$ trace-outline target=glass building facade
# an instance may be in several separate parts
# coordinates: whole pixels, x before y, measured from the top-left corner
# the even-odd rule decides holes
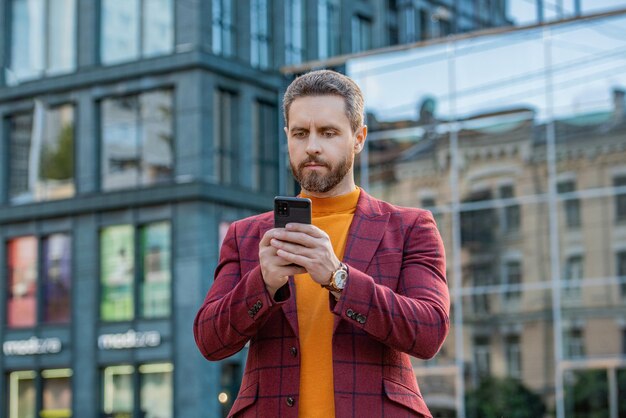
[[[603,17],[440,42],[431,46],[348,59],[345,72],[356,80],[365,93],[369,144],[359,161],[361,185],[376,196],[400,205],[427,208],[434,214],[445,243],[452,300],[452,330],[440,353],[430,362],[415,361],[415,371],[425,399],[436,416],[482,417],[506,415],[506,410],[525,411],[529,417],[551,413],[558,417],[626,416],[626,199],[626,12]]]
[[[361,83],[369,101],[370,145],[360,163],[361,184],[375,194],[396,203],[425,207],[434,211],[448,248],[455,328],[439,357],[428,363],[416,362],[416,370],[429,404],[440,417],[472,412],[476,392],[487,377],[506,375],[523,384],[547,406],[564,412],[592,410],[622,411],[624,370],[618,353],[626,347],[625,324],[615,313],[626,296],[626,248],[621,227],[626,220],[626,172],[619,169],[623,140],[623,80],[619,70],[623,21],[617,16],[469,39],[470,30],[508,31],[519,25],[534,25],[626,8],[626,0],[377,0],[361,1],[315,0],[0,0],[0,417],[187,418],[226,416],[239,387],[247,350],[221,362],[206,362],[194,345],[190,325],[210,285],[224,235],[231,221],[271,209],[274,195],[293,192],[284,154],[280,99],[294,66],[326,58],[342,64],[346,53],[370,54],[369,49],[419,42],[400,54],[351,59],[346,69]],[[462,33],[462,41],[436,39]],[[594,388],[592,399],[581,396]]]

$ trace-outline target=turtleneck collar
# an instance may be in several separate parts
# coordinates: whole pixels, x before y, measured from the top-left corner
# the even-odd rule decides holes
[[[302,197],[309,198],[312,202],[312,214],[314,218],[317,215],[322,215],[346,213],[354,213],[356,209],[357,204],[361,191],[360,187],[356,187],[353,191],[343,195],[325,198],[314,197],[308,195],[303,192],[300,196]]]

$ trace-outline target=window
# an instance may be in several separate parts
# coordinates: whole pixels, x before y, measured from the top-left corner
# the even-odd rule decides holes
[[[267,192],[276,193],[278,189],[278,142],[275,136],[277,129],[277,122],[278,114],[276,105],[257,101],[253,117],[254,142],[253,145],[253,189]]]
[[[159,318],[168,317],[171,312],[171,228],[169,222],[157,222],[144,225],[136,229],[130,225],[118,225],[105,228],[101,231],[101,302],[100,309],[101,319],[105,321],[130,321],[138,315],[143,318]],[[137,314],[135,306],[136,283],[140,286],[139,309]],[[136,245],[135,233],[139,236],[138,254],[142,258],[140,263],[135,263]]]
[[[72,396],[71,381],[72,371],[68,369],[51,369],[49,370],[42,370],[40,374],[35,371],[17,371],[9,373],[8,391],[9,395],[9,418],[33,418],[37,416],[41,417],[70,418],[72,414]],[[38,405],[41,405],[41,409],[37,415]]]
[[[521,283],[522,279],[521,263],[518,261],[508,261],[505,265],[505,273],[504,271],[505,284],[507,288],[504,294],[507,301],[515,300],[519,300],[521,296],[521,291],[519,287]]]
[[[101,128],[102,146],[101,168],[102,186],[103,190],[111,190],[151,185],[171,181],[173,173],[173,106],[172,92],[165,90],[159,90],[136,95],[105,99],[101,104],[102,124]]]
[[[234,11],[235,3],[231,0],[212,0],[212,49],[215,54],[229,57],[235,55],[235,9]]]
[[[562,197],[564,208],[567,227],[573,228],[577,228],[581,226],[580,200],[577,197],[569,196]],[[574,181],[566,181],[558,183],[557,187],[557,192],[560,194],[573,194],[576,190],[576,185]]]
[[[11,327],[31,327],[35,325],[37,321],[37,272],[38,248],[37,239],[32,236],[16,238],[9,241],[7,250],[8,284],[7,325]]]
[[[111,366],[103,369],[103,412],[108,416],[121,417],[132,416],[135,405],[138,401],[142,417],[149,418],[173,418],[173,365],[169,363],[160,363],[158,364],[144,364],[137,367],[130,365]],[[136,386],[137,376],[139,380],[139,387],[138,400],[136,393]]]
[[[474,337],[474,357],[476,372],[476,376],[478,381],[486,378],[490,376],[490,338],[487,336],[483,336],[479,337]]]
[[[43,320],[47,323],[66,323],[70,321],[71,315],[71,240],[69,236],[65,234],[54,234],[43,239],[43,284]]]
[[[505,353],[506,359],[507,375],[512,378],[519,379],[522,377],[521,357],[520,338],[518,335],[510,335],[505,337]]]
[[[471,273],[474,287],[479,287],[479,289],[473,289],[474,293],[473,298],[474,310],[476,314],[486,314],[490,312],[490,294],[484,287],[493,284],[492,270],[489,264],[478,264],[471,267]]]
[[[222,412],[223,416],[227,416],[237,396],[241,383],[242,376],[241,375],[241,363],[234,361],[224,361],[221,365],[221,373],[220,378],[221,392],[220,394],[226,402],[222,402]]]
[[[304,53],[303,24],[304,24],[303,15],[303,7],[302,0],[286,0],[285,9],[285,48],[286,52],[285,61],[286,65],[293,65],[301,63],[303,59]]]
[[[368,50],[372,48],[372,25],[370,19],[362,16],[357,15],[352,17],[352,52],[360,52]]]
[[[402,23],[404,27],[403,35],[402,39],[402,43],[408,43],[416,41],[415,14],[415,10],[413,4],[409,2],[404,3],[400,12]]]
[[[20,204],[48,200],[60,199],[72,197],[75,193],[74,182],[74,114],[72,105],[64,105],[46,109],[41,102],[35,101],[35,111],[29,113],[17,114],[9,117],[9,196],[11,204]]]
[[[318,23],[319,59],[325,59],[340,54],[340,37],[340,8],[337,0],[320,0],[318,4]]]
[[[626,251],[622,251],[617,254],[616,267],[616,273],[620,288],[622,297],[626,297]]]
[[[430,12],[425,9],[421,9],[419,13],[420,23],[420,41],[424,41],[431,38],[430,23],[431,21],[430,16]]]
[[[270,64],[270,40],[269,17],[269,0],[252,0],[251,9],[251,65],[256,68],[265,69],[269,68]]]
[[[388,17],[387,29],[388,33],[388,45],[394,45],[398,44],[400,40],[399,36],[398,23],[398,14],[399,16],[398,8],[398,4],[397,0],[388,0],[388,9],[387,13]]]
[[[565,340],[566,358],[578,358],[583,357],[585,352],[584,347],[583,333],[582,329],[575,327],[577,328],[572,328],[566,331],[565,336]]]
[[[171,236],[170,225],[167,221],[144,226],[140,229],[141,237],[141,256],[143,261],[142,282],[143,289],[141,297],[142,303],[142,316],[146,318],[159,317],[166,317],[170,315],[171,307],[170,295],[171,281],[171,271],[170,264],[171,246],[170,242]]]
[[[214,97],[214,116],[213,155],[214,176],[216,181],[223,184],[238,184],[238,165],[237,124],[237,95],[232,92],[224,90],[216,90]]]
[[[507,203],[507,205],[504,209],[502,217],[502,226],[503,231],[510,233],[519,231],[520,225],[520,208],[519,204],[515,203]],[[503,199],[513,199],[515,195],[514,194],[514,187],[511,185],[500,186],[500,197]]]
[[[16,237],[7,242],[8,287],[7,322],[9,327],[32,327],[39,322],[47,324],[56,324],[69,322],[71,318],[71,238],[65,234],[57,233],[42,238],[42,259],[39,263],[39,241],[35,236]],[[41,281],[38,276],[39,265],[43,265]],[[38,313],[37,299],[41,299],[41,314]]]
[[[7,82],[12,86],[21,82],[46,76],[72,72],[76,65],[76,4],[75,0],[12,0],[10,3],[12,7],[12,19],[10,68],[7,74]]]
[[[622,176],[614,178],[614,187],[618,188],[623,188],[623,190],[615,195],[615,219],[619,222],[626,221],[626,176]]]
[[[107,65],[172,53],[174,43],[173,0],[101,0],[102,21],[101,28],[101,45],[100,54],[102,63]]]
[[[101,231],[101,303],[100,307],[101,319],[107,321],[121,321],[134,319],[134,277],[135,273],[134,258],[134,231],[132,226],[128,225],[107,227]]]
[[[564,286],[564,298],[568,301],[572,300],[576,302],[580,300],[581,294],[581,284],[584,272],[583,258],[580,254],[575,256],[572,256],[567,259],[565,267],[565,274],[563,286]]]

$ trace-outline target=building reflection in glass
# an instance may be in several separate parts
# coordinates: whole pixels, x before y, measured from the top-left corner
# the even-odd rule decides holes
[[[415,371],[425,397],[435,416],[492,416],[483,406],[498,400],[507,408],[527,408],[529,416],[538,416],[555,409],[557,418],[591,411],[623,416],[626,410],[626,284],[626,13],[494,35],[452,40],[447,43],[348,60],[346,72],[362,86],[366,99],[369,147],[360,160],[361,183],[375,195],[400,205],[426,208],[434,213],[446,246],[449,284],[453,297],[452,332],[437,357],[427,362],[415,361]]]

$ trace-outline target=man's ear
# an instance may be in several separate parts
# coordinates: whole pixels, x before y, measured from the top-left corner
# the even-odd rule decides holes
[[[287,137],[288,137],[288,128],[286,127],[284,127],[284,131]]]
[[[365,145],[365,142],[367,134],[367,126],[363,125],[357,132],[356,134],[354,148],[355,154],[356,154],[360,153]]]

